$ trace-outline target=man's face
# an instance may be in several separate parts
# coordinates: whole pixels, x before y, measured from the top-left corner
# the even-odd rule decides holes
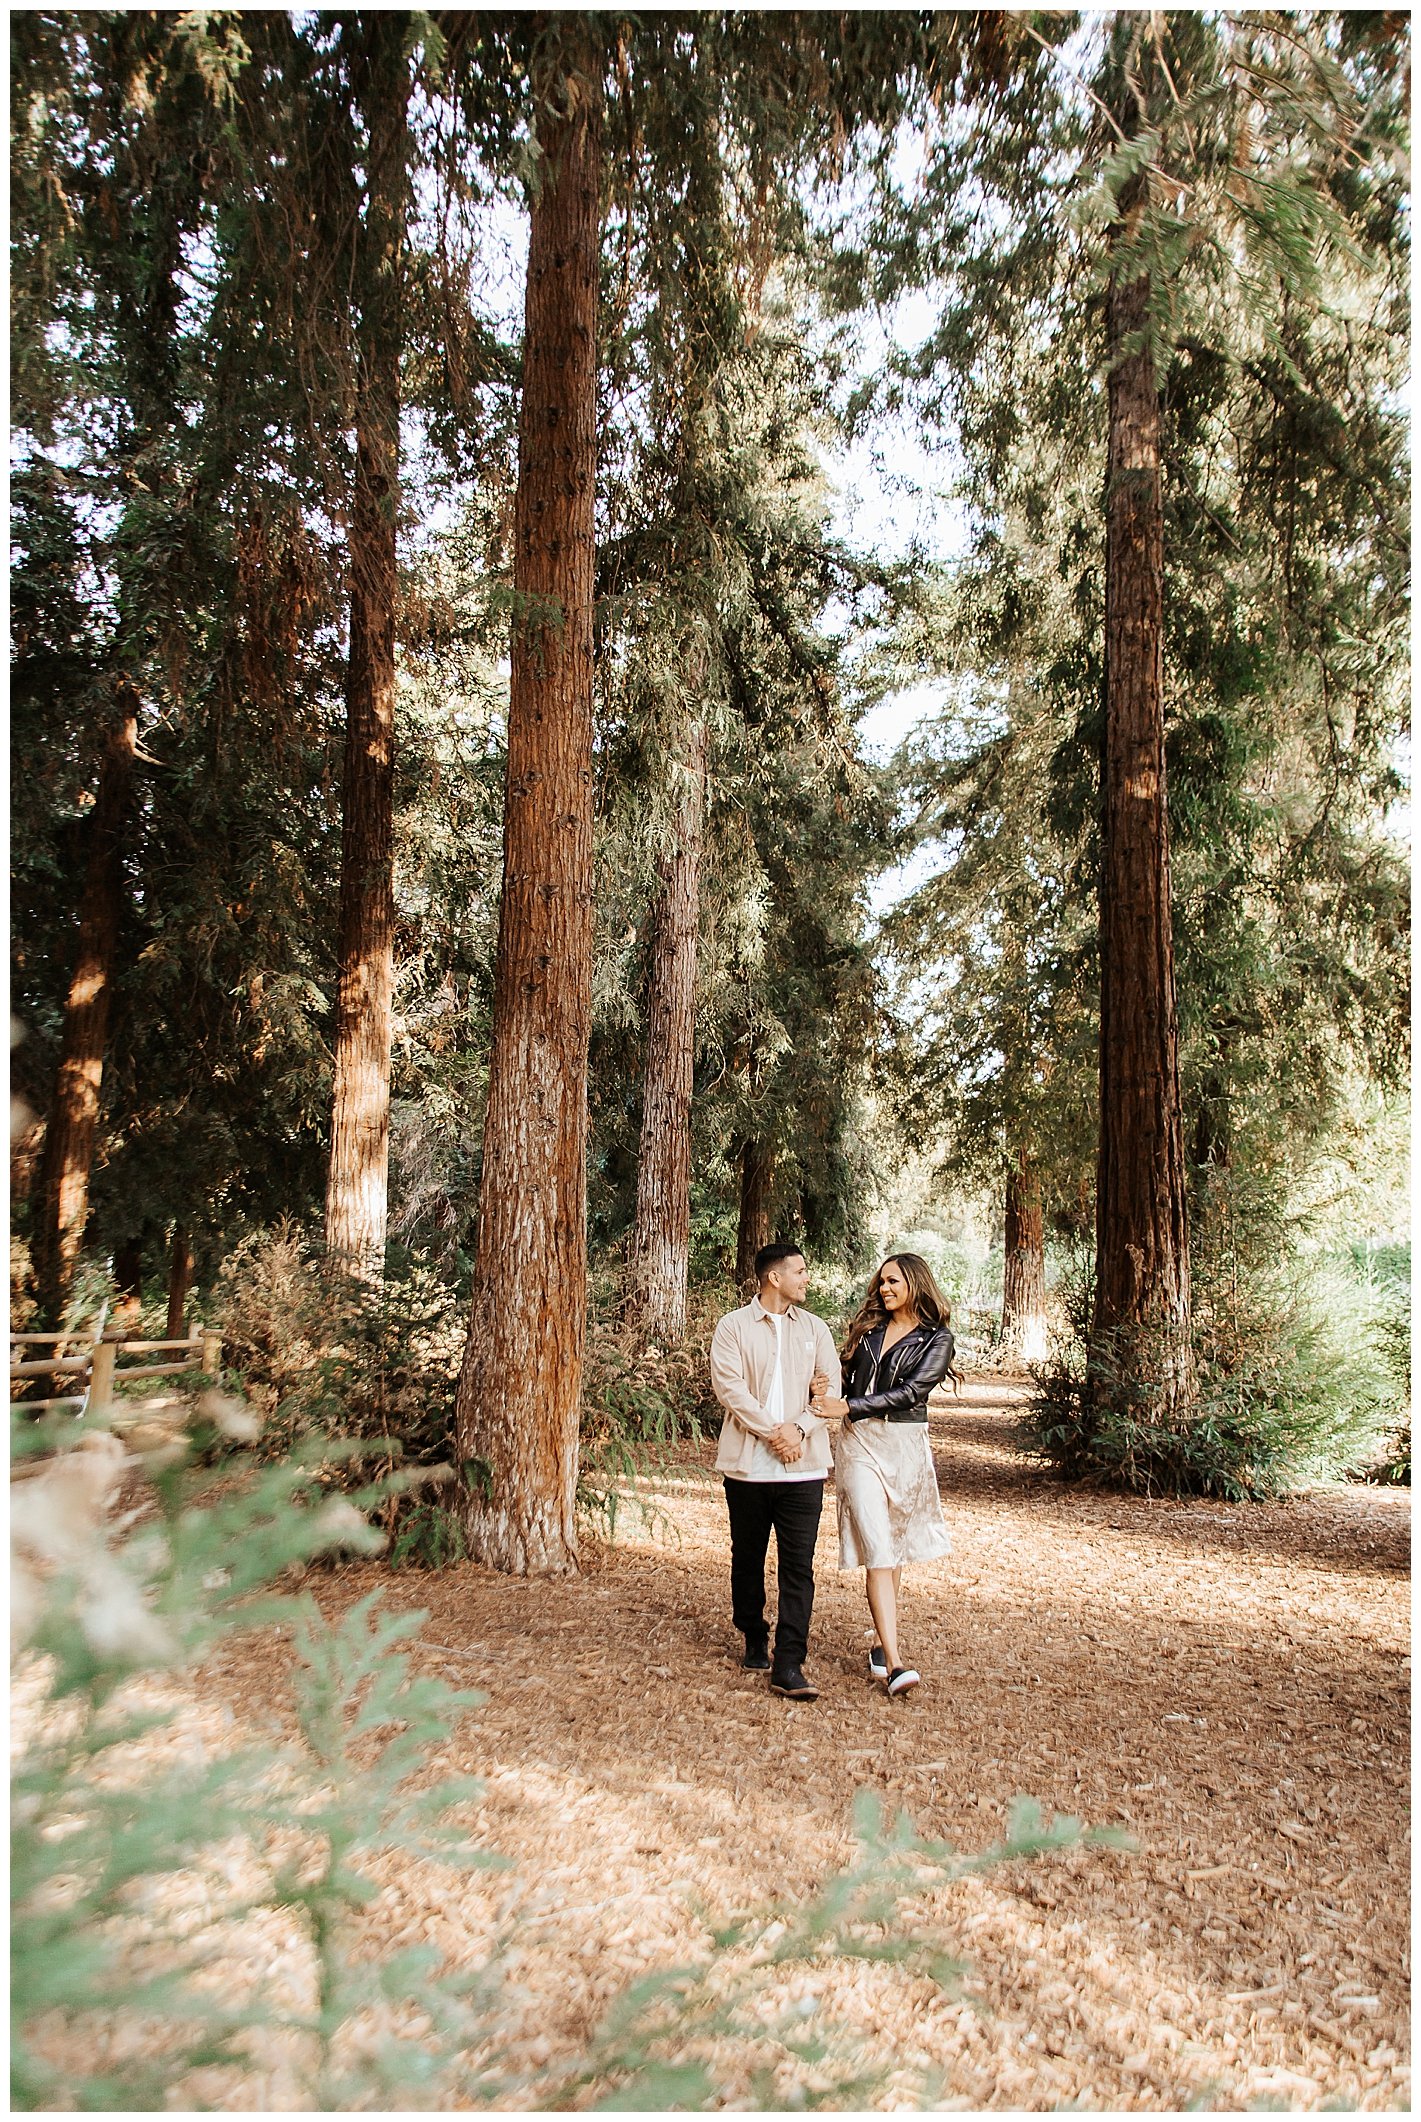
[[[800,1304],[805,1300],[808,1284],[808,1267],[802,1255],[793,1255],[774,1263],[768,1271],[766,1278],[767,1283],[774,1288],[791,1304]]]

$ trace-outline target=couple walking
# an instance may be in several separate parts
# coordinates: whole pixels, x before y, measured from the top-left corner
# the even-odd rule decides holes
[[[744,1667],[770,1673],[771,1688],[796,1700],[814,1700],[818,1691],[803,1675],[814,1592],[813,1561],[826,1476],[835,1465],[841,1569],[865,1568],[867,1601],[878,1638],[870,1651],[870,1672],[897,1696],[920,1684],[920,1674],[899,1654],[898,1599],[902,1564],[939,1557],[950,1550],[928,1444],[927,1406],[930,1393],[949,1371],[954,1349],[948,1307],[926,1262],[917,1254],[894,1254],[876,1272],[847,1336],[842,1363],[825,1322],[803,1308],[809,1272],[798,1248],[777,1242],[756,1255],[757,1295],[718,1323],[709,1353],[713,1389],[725,1412],[716,1464],[724,1479],[731,1534],[731,1588],[734,1625],[745,1637]],[[771,1531],[776,1538],[779,1599],[773,1663],[765,1614],[765,1564]],[[831,1462],[830,1423],[841,1423],[837,1459]]]

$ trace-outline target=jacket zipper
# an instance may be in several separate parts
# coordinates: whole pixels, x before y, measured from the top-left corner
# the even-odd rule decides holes
[[[884,1387],[885,1391],[892,1390],[894,1377],[893,1359],[907,1342],[919,1329],[915,1328],[898,1343],[894,1347],[888,1354],[889,1370],[888,1380]],[[879,1369],[885,1358],[881,1353],[876,1357],[865,1397],[870,1397],[877,1392]]]

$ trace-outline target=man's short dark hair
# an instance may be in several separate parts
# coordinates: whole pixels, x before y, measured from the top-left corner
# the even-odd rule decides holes
[[[803,1258],[802,1248],[792,1243],[777,1241],[760,1248],[755,1255],[754,1268],[757,1283],[762,1283],[771,1267],[788,1258]]]

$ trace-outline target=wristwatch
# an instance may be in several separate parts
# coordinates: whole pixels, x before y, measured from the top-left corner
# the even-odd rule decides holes
[[[802,1423],[797,1420],[795,1426],[799,1431],[802,1441],[807,1442],[808,1432],[804,1427]]]

